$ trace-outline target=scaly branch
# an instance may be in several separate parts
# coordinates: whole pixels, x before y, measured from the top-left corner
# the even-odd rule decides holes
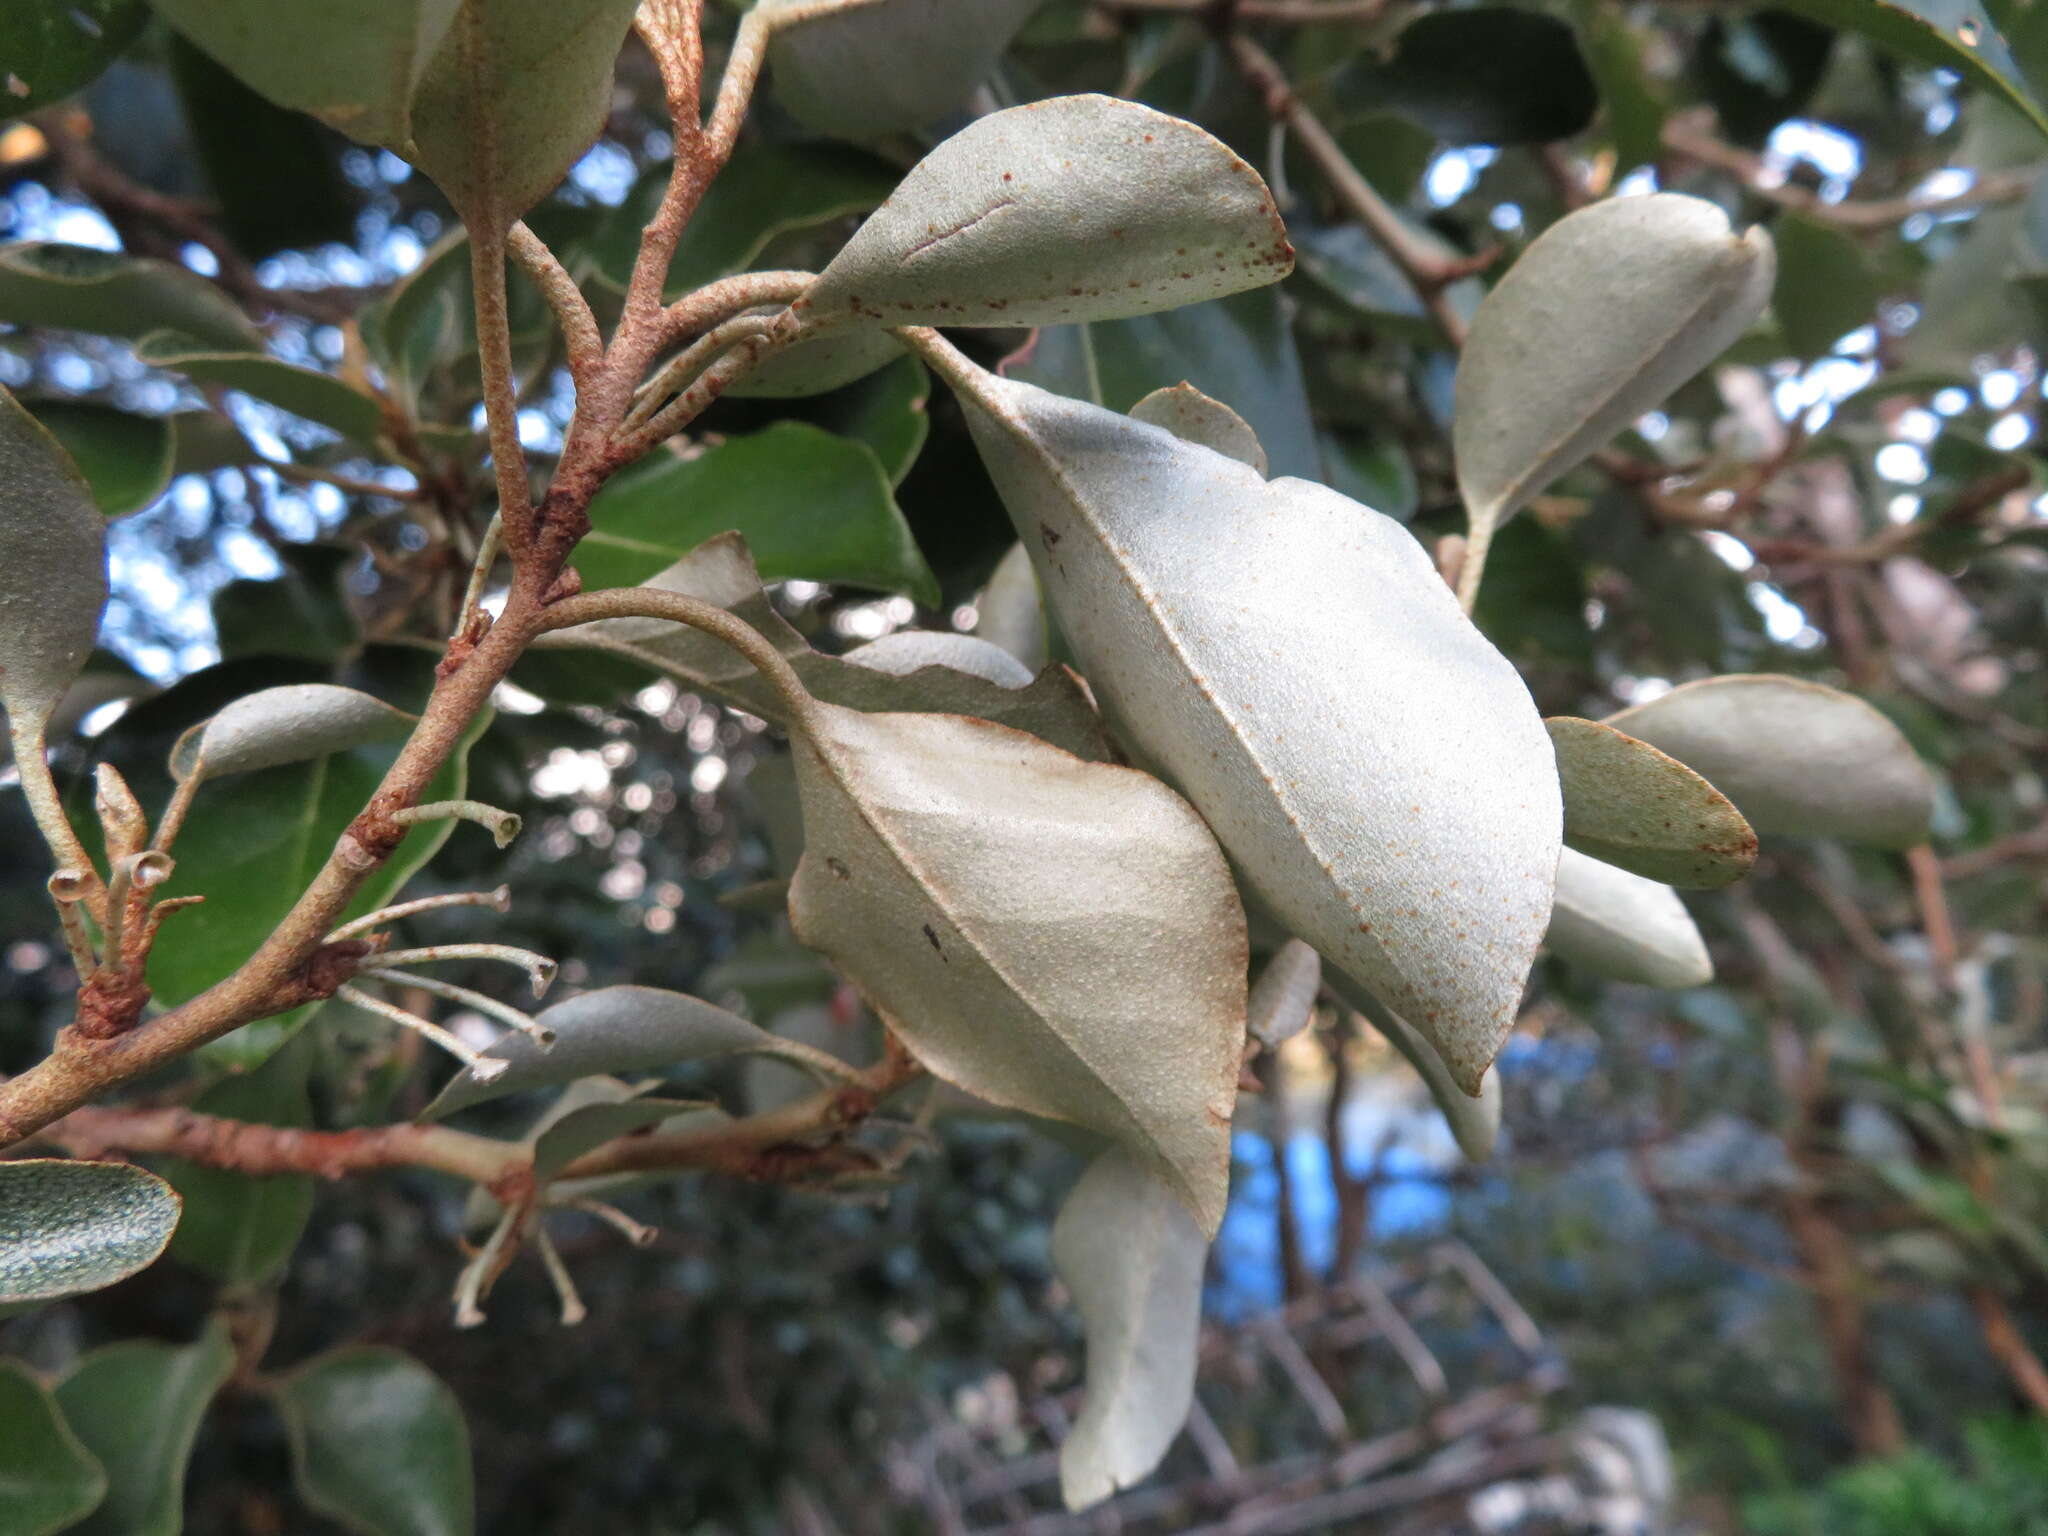
[[[493,229],[472,229],[470,243],[481,375],[503,534],[515,562],[525,559],[533,541],[533,508],[517,420],[517,388],[513,371],[505,270],[506,237]]]
[[[1763,157],[1717,138],[1710,130],[1711,113],[1687,113],[1668,118],[1661,137],[1664,147],[1679,157],[1732,174],[1757,196],[1815,219],[1860,233],[1888,229],[1918,215],[1939,216],[2024,200],[2041,174],[2044,167],[1979,172],[1971,186],[1958,193],[1937,195],[1915,194],[1881,200],[1828,202],[1806,187],[1775,179]]]
[[[1275,121],[1285,126],[1321,172],[1338,200],[1393,260],[1418,295],[1433,323],[1453,350],[1463,347],[1466,327],[1444,296],[1449,283],[1476,270],[1471,262],[1445,260],[1410,229],[1357,168],[1324,124],[1298,97],[1277,62],[1250,38],[1232,31],[1225,40],[1233,63]]]
[[[251,1175],[305,1174],[331,1180],[380,1169],[410,1167],[439,1172],[480,1186],[509,1201],[532,1193],[532,1146],[484,1137],[437,1125],[404,1124],[340,1131],[318,1131],[249,1123],[179,1108],[82,1108],[75,1110],[39,1131],[37,1139],[87,1159],[115,1154],[166,1155]],[[852,1167],[859,1159],[844,1144],[891,1094],[920,1075],[921,1069],[906,1053],[894,1048],[866,1069],[846,1068],[847,1080],[770,1111],[669,1135],[630,1135],[602,1144],[561,1169],[556,1179],[569,1180],[623,1172],[714,1170],[749,1179],[779,1179],[803,1172],[829,1172]]]
[[[479,612],[450,643],[421,717],[369,803],[341,837],[295,905],[237,970],[196,997],[112,1038],[95,1039],[76,1022],[61,1031],[49,1057],[0,1086],[0,1148],[36,1132],[106,1090],[157,1070],[243,1025],[335,994],[372,956],[377,946],[363,939],[329,937],[366,881],[390,858],[408,832],[401,815],[416,805],[533,637],[548,629],[619,611],[560,603],[576,588],[563,566],[588,523],[588,501],[645,441],[618,431],[650,359],[697,310],[687,301],[672,312],[659,302],[667,268],[681,230],[731,151],[758,75],[770,25],[757,9],[743,20],[710,119],[698,124],[691,75],[699,67],[698,0],[656,0],[647,10],[673,105],[688,109],[677,125],[678,173],[645,237],[626,318],[602,359],[590,364],[591,327],[537,241],[488,226],[471,229],[477,332],[505,542],[515,559],[512,585],[495,622]],[[572,354],[589,366],[544,505],[534,508],[519,440],[505,288],[508,245],[517,247],[562,321]],[[727,357],[663,415],[671,431],[714,398],[746,360]],[[722,289],[714,301],[746,307],[762,289]],[[796,686],[786,666],[756,634],[767,667],[782,667],[779,686]],[[96,880],[84,864],[76,879]]]

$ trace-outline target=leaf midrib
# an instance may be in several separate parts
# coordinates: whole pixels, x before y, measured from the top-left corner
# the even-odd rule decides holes
[[[1053,1023],[1052,1015],[1035,992],[1024,987],[992,953],[977,929],[961,919],[920,865],[882,822],[872,815],[833,753],[827,751],[820,732],[808,735],[814,753],[834,779],[859,818],[957,933],[989,971],[1023,1003],[1049,1036],[1103,1086],[1110,1099],[1149,1148],[1165,1164],[1190,1200],[1196,1195],[1182,1171],[1079,1042],[1071,1039]],[[984,721],[983,725],[1002,730],[1013,729]],[[1034,745],[1050,746],[1032,736]]]

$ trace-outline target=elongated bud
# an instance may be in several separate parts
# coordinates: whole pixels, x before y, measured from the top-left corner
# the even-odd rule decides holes
[[[125,779],[112,764],[101,763],[95,770],[95,807],[105,838],[110,861],[117,861],[141,852],[149,842],[149,824],[142,806]]]

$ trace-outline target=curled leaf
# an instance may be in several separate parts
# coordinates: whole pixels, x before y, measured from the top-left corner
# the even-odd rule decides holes
[[[186,375],[194,380],[246,392],[295,415],[331,429],[361,444],[374,444],[384,424],[376,398],[330,374],[291,364],[265,354],[244,349],[227,350],[172,332],[157,332],[145,338],[136,350],[139,361]]]
[[[1229,1171],[1229,1130],[1244,1035],[1246,940],[1243,914],[1220,850],[1193,810],[1157,781],[1133,770],[1086,762],[1019,731],[953,715],[868,714],[817,703],[801,723],[795,758],[807,841],[788,899],[796,936],[855,980],[931,1072],[991,1102],[1079,1125],[1112,1139],[1159,1172],[1211,1233],[1221,1219]]]
[[[1903,734],[1880,712],[1854,696],[1801,679],[1763,674],[1736,674],[1687,683],[1652,701],[1621,711],[1605,722],[1688,764],[1715,784],[1761,834],[1838,837],[1890,847],[1908,847],[1925,840],[1933,810],[1934,786],[1931,775]]]
[[[181,781],[197,776],[212,778],[313,759],[375,742],[404,739],[418,718],[357,690],[329,684],[297,684],[265,689],[237,700],[179,737],[170,754],[170,772]]]
[[[925,711],[988,718],[1030,733],[1084,757],[1100,760],[1109,756],[1097,715],[1075,679],[1064,667],[1048,666],[1026,687],[1015,688],[948,664],[927,664],[903,675],[815,652],[768,600],[743,538],[726,533],[708,541],[642,585],[705,599],[733,611],[763,633],[787,656],[811,693],[829,702],[869,711]],[[658,619],[603,620],[543,637],[538,649],[597,649],[632,660],[699,688],[707,689],[766,719],[782,721],[783,703],[730,648],[690,628]]]
[[[1561,827],[1554,753],[1525,687],[1513,668],[1463,617],[1421,546],[1402,526],[1320,485],[1275,479],[1129,418],[959,365],[946,368],[966,405],[971,431],[1090,685],[1127,742],[1188,795],[1282,927],[1352,974],[1431,1039],[1470,1093],[1511,1027],[1547,915]]]
[[[1718,889],[1744,877],[1756,857],[1757,837],[1739,811],[1715,787],[1683,763],[1613,727],[1578,718],[1558,717],[1545,720],[1556,752],[1564,805],[1564,838],[1570,847],[1646,878],[1682,888]]]
[[[770,354],[726,392],[736,398],[794,398],[826,393],[867,377],[903,355],[901,344],[884,330],[857,330],[826,334]]]
[[[1049,636],[1039,584],[1027,548],[1018,542],[1001,558],[978,600],[976,634],[1017,657],[1027,667],[1043,667],[1049,655]]]
[[[896,676],[909,676],[928,666],[944,666],[1008,689],[1027,688],[1034,678],[1030,669],[1003,649],[975,636],[954,633],[902,630],[850,650],[845,654],[845,660]]]
[[[219,288],[190,271],[169,263],[63,243],[29,242],[0,249],[0,323],[72,330],[132,339],[168,328],[228,349],[261,352],[266,344],[262,335]]]
[[[1132,406],[1128,414],[1134,419],[1158,426],[1184,441],[1206,447],[1246,464],[1263,477],[1268,472],[1268,458],[1253,429],[1236,411],[1202,393],[1191,384],[1184,382],[1149,393]]]
[[[1566,848],[1559,862],[1554,906],[1546,942],[1555,953],[1589,970],[1619,980],[1674,990],[1710,982],[1714,971],[1703,940],[1680,898],[1671,888]]]
[[[1118,1146],[1099,1153],[1067,1198],[1053,1227],[1052,1262],[1083,1318],[1087,1342],[1087,1399],[1060,1452],[1060,1485],[1068,1510],[1081,1510],[1137,1483],[1156,1467],[1187,1418],[1192,1403],[1199,1337],[1201,1284],[1207,1245],[1202,1232],[1155,1173]]]
[[[1303,941],[1292,938],[1271,956],[1251,989],[1248,1004],[1248,1032],[1269,1050],[1276,1048],[1310,1024],[1322,979],[1320,957]]]
[[[1453,441],[1459,484],[1475,533],[1503,520],[1724,352],[1762,311],[1773,288],[1775,265],[1770,238],[1758,227],[1738,235],[1716,205],[1684,194],[1660,193],[1604,200],[1565,216],[1534,241],[1481,303],[1458,366]]]
[[[1439,1052],[1422,1033],[1387,1008],[1344,972],[1330,967],[1324,974],[1332,992],[1352,1007],[1410,1063],[1443,1117],[1460,1151],[1474,1164],[1486,1162],[1493,1153],[1501,1123],[1502,1103],[1498,1068],[1490,1068],[1483,1074],[1476,1097],[1454,1081]]]
[[[651,1070],[743,1052],[781,1053],[787,1043],[733,1013],[686,994],[642,986],[616,986],[585,993],[542,1011],[535,1022],[554,1035],[554,1044],[545,1047],[529,1033],[508,1033],[481,1054],[486,1061],[506,1063],[504,1070],[484,1081],[467,1071],[455,1077],[422,1115],[432,1120],[507,1094],[598,1075]]]
[[[107,1287],[148,1266],[162,1253],[176,1226],[182,1202],[168,1183],[133,1165],[48,1159],[0,1162],[0,1307],[46,1300]]]
[[[4,388],[0,388],[0,701],[17,731],[38,735],[60,699],[81,672],[95,642],[107,593],[104,521],[86,481],[56,441]]]
[[[1277,281],[1292,269],[1293,255],[1279,213],[1258,173],[1219,141],[1192,124],[1114,97],[1083,95],[1050,99],[985,116],[931,151],[828,265],[797,305],[812,330],[858,325],[1031,325],[1139,314],[1218,297]]]

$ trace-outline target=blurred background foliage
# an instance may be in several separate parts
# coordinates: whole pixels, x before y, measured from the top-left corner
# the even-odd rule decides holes
[[[1714,985],[1667,995],[1542,962],[1502,1073],[1506,1129],[1490,1165],[1464,1165],[1408,1069],[1337,1009],[1287,1049],[1241,1114],[1235,1200],[1212,1265],[1211,1313],[1238,1320],[1447,1233],[1469,1241],[1542,1325],[1570,1368],[1567,1400],[1647,1408],[1672,1442],[1682,1521],[1699,1530],[1840,1533],[2048,1531],[2048,1373],[2048,951],[2041,934],[2048,814],[2048,505],[2041,470],[2043,296],[2048,296],[2048,0],[1486,5],[1244,0],[1235,10],[1365,181],[1441,262],[1432,295],[1462,318],[1532,236],[1590,197],[1667,187],[1771,229],[1781,264],[1772,311],[1729,357],[1502,531],[1476,619],[1521,668],[1544,713],[1598,716],[1712,672],[1781,671],[1849,687],[1900,724],[1941,780],[1936,840],[1909,857],[1778,839],[1744,886],[1688,901],[1716,957]],[[132,0],[97,0],[98,58],[16,68],[42,41],[0,16],[0,377],[73,449],[109,513],[113,587],[100,654],[66,711],[63,769],[111,760],[156,804],[175,734],[253,686],[329,678],[417,704],[488,516],[466,274],[445,203],[407,166],[261,101]],[[1050,1277],[1044,1232],[1074,1164],[1011,1125],[958,1121],[873,1200],[684,1179],[627,1201],[661,1236],[642,1250],[575,1216],[557,1231],[592,1316],[567,1335],[537,1264],[510,1271],[481,1330],[447,1326],[460,1203],[421,1174],[320,1185],[169,1167],[190,1204],[170,1259],[115,1289],[0,1325],[0,1348],[57,1377],[115,1339],[192,1340],[219,1309],[247,1360],[281,1369],[348,1341],[402,1347],[449,1382],[468,1415],[483,1530],[649,1532],[807,1530],[790,1489],[821,1489],[845,1530],[922,1529],[885,1509],[883,1448],[940,1415],[984,1421],[1074,1379],[1078,1332]],[[1274,123],[1214,35],[1234,9],[1156,0],[1046,0],[969,103],[922,134],[857,145],[818,138],[767,93],[678,258],[678,281],[821,262],[923,149],[978,110],[1080,89],[1115,92],[1202,122],[1263,170],[1301,256],[1285,285],[1186,310],[1038,337],[1016,371],[1118,408],[1185,378],[1246,416],[1280,472],[1323,480],[1437,540],[1462,529],[1446,436],[1454,358],[1421,295],[1358,223],[1339,182]],[[732,1002],[769,1027],[858,1053],[859,1010],[747,889],[776,873],[777,751],[758,723],[631,668],[534,656],[467,757],[470,792],[527,817],[510,856],[458,832],[410,891],[513,885],[517,906],[492,932],[562,958],[568,987],[638,980]],[[951,401],[907,358],[828,396],[718,404],[652,494],[712,519],[665,538],[747,530],[786,616],[830,650],[910,624],[964,629],[1011,535]],[[246,1029],[150,1092],[246,1118],[347,1128],[414,1113],[447,1068],[335,1003],[310,1020]],[[533,219],[599,306],[612,305],[670,143],[651,63],[629,43],[606,132]],[[191,1531],[324,1530],[291,1495],[285,1425],[265,1398],[229,1390],[199,1433],[186,1492]],[[182,851],[232,886],[246,850],[350,816],[380,759],[368,748],[310,770],[271,769],[200,805]],[[0,865],[0,1071],[26,1067],[66,1016],[72,978],[49,929],[38,858]],[[573,400],[544,308],[514,281],[523,440],[544,473]],[[259,890],[180,920],[170,1002],[227,970],[273,920]],[[757,1107],[793,1090],[775,1064],[698,1073],[692,1084]],[[5,795],[3,845],[35,846],[19,796]],[[1024,333],[965,334],[984,361],[1032,344]],[[483,914],[454,911],[436,937],[481,936]],[[515,1133],[537,1106],[515,1099],[485,1127]],[[178,275],[35,242],[157,259]]]

